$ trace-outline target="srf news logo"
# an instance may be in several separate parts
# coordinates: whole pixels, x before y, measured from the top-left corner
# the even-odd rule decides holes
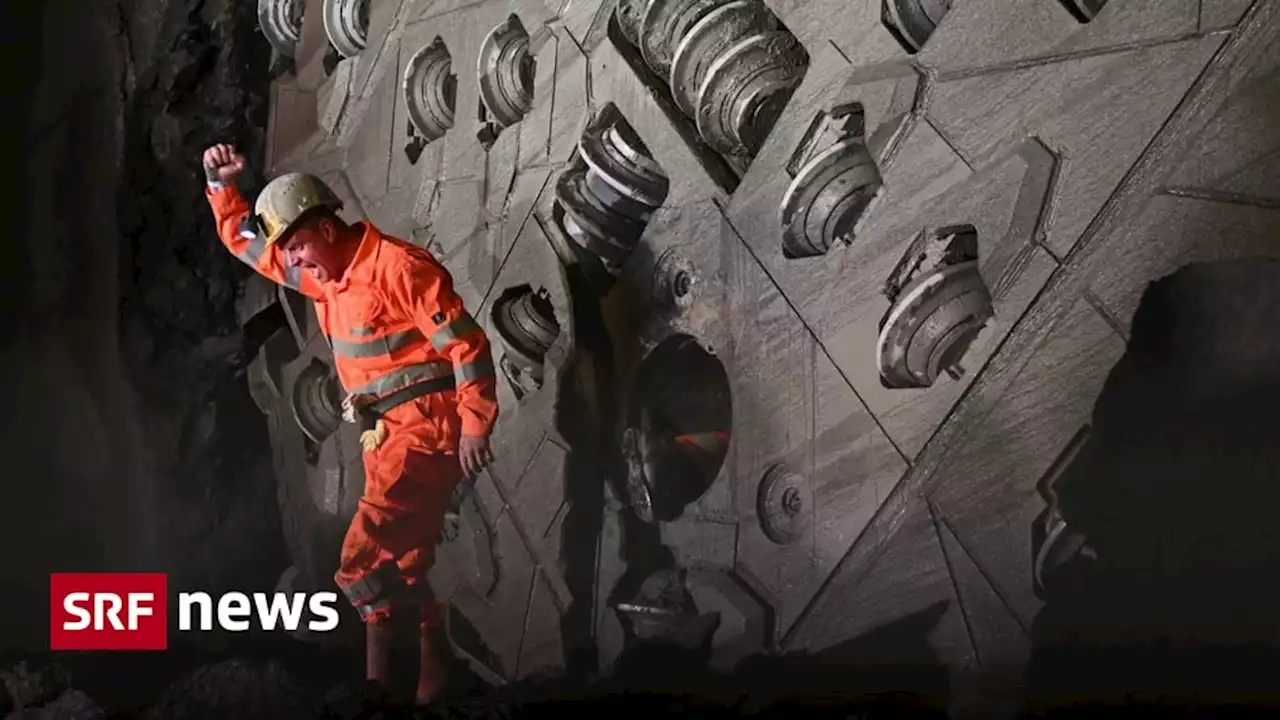
[[[50,650],[163,650],[167,648],[169,624],[169,600],[167,576],[161,573],[68,573],[50,575]],[[179,592],[177,596],[178,631],[212,631],[216,625],[226,631],[241,632],[251,629],[254,617],[261,629],[294,631],[300,628],[305,609],[313,616],[306,625],[313,632],[330,632],[338,626],[337,594],[332,592],[305,593],[227,593],[215,599],[205,592]]]

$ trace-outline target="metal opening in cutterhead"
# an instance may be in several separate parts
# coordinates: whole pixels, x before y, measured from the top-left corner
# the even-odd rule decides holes
[[[723,363],[690,335],[679,334],[662,341],[641,362],[631,389],[626,420],[624,451],[630,472],[630,484],[647,496],[646,500],[652,520],[669,521],[679,516],[687,506],[702,497],[717,479],[727,454],[732,426],[732,404],[730,383]]]

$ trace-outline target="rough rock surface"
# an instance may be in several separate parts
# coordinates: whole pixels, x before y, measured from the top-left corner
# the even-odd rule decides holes
[[[174,481],[159,488],[163,504],[177,511],[164,514],[163,536],[185,554],[180,574],[201,587],[231,587],[255,558],[281,546],[274,536],[274,491],[263,424],[247,393],[241,370],[246,359],[236,321],[235,298],[247,269],[227,254],[213,235],[197,159],[204,147],[218,141],[236,142],[254,159],[259,156],[266,119],[265,70],[270,52],[259,35],[252,3],[169,1],[150,66],[128,68],[125,162],[120,194],[123,341],[126,364],[139,394],[145,433],[167,451],[157,456],[158,472]],[[270,583],[277,568],[263,568],[257,584]],[[148,12],[157,3],[133,2],[135,15]]]
[[[11,720],[35,720],[44,718],[66,720],[96,720],[107,716],[101,707],[87,694],[70,686],[70,676],[62,665],[54,663],[43,664],[24,661],[19,661],[0,669],[0,713]]]
[[[68,679],[65,669],[58,665],[39,666],[25,661],[20,661],[0,670],[0,710],[8,712],[45,704],[55,699],[67,689]]]
[[[172,588],[195,587],[206,591],[269,589],[285,564],[264,422],[249,396],[241,367],[249,356],[237,329],[235,304],[246,270],[217,242],[202,187],[198,153],[210,141],[236,141],[255,159],[261,155],[269,48],[257,29],[255,4],[222,0],[129,0],[87,4],[65,0],[5,9],[8,65],[27,85],[13,94],[10,163],[24,192],[11,198],[14,242],[5,252],[6,318],[12,333],[0,353],[6,378],[4,451],[12,472],[0,490],[0,540],[7,549],[0,584],[6,612],[0,614],[0,650],[46,647],[45,611],[50,571],[168,571]],[[7,611],[28,605],[33,615]]]
[[[147,718],[214,717],[220,712],[224,717],[255,718],[315,717],[317,709],[312,699],[284,668],[275,663],[258,663],[230,660],[222,663],[201,667],[184,680],[174,684],[147,713]]]

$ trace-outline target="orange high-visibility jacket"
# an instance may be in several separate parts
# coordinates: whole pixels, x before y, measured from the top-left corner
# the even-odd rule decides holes
[[[350,267],[340,280],[322,284],[304,270],[287,267],[278,246],[265,247],[261,238],[245,238],[239,231],[251,208],[232,183],[218,189],[205,191],[213,211],[220,239],[232,254],[269,279],[313,298],[321,329],[331,341],[338,377],[346,392],[382,396],[417,382],[453,373],[457,389],[443,393],[446,407],[455,409],[456,418],[423,417],[423,411],[440,408],[438,396],[430,396],[394,409],[386,415],[393,428],[405,427],[431,450],[452,450],[458,430],[469,436],[488,436],[498,415],[493,364],[488,339],[454,292],[451,275],[427,251],[382,233],[366,220],[363,238]],[[417,404],[421,409],[414,411],[406,407]]]

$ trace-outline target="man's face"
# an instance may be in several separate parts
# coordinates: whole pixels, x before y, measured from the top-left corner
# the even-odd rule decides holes
[[[325,283],[338,279],[342,272],[337,259],[337,229],[328,218],[317,221],[305,223],[283,239],[280,246],[287,266],[300,268],[311,273],[318,282]]]

